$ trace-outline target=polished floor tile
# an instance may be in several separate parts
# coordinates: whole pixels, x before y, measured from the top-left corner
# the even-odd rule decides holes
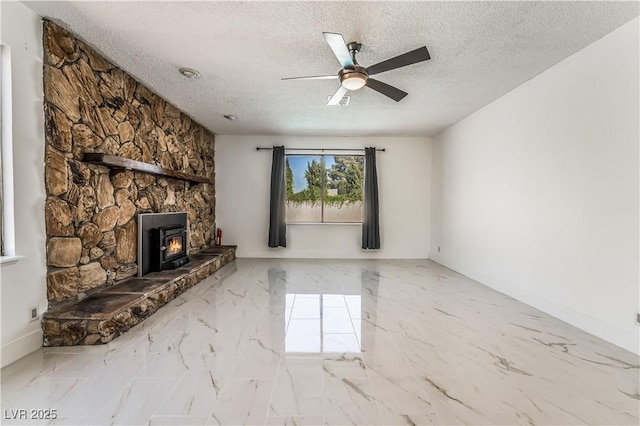
[[[159,310],[156,314],[105,346],[43,348],[2,370],[2,424],[113,425],[454,425],[462,424],[503,425],[523,424],[558,425],[576,424],[633,425],[640,424],[640,365],[638,357],[432,262],[416,260],[302,260],[238,259]],[[55,410],[55,419],[33,419],[31,410]]]

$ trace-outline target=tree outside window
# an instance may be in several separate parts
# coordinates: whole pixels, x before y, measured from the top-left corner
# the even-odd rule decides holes
[[[287,222],[297,222],[362,223],[363,197],[364,156],[358,155],[345,156],[329,155],[288,155],[286,159],[286,176]]]

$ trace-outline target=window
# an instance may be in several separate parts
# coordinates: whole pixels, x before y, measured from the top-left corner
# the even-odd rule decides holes
[[[4,182],[3,175],[2,159],[3,155],[3,145],[6,139],[3,133],[6,127],[4,124],[4,120],[6,113],[2,114],[5,109],[5,100],[6,96],[5,83],[7,71],[5,68],[6,62],[5,54],[6,48],[4,45],[0,45],[0,256],[4,256],[4,210],[3,183]]]
[[[335,155],[286,155],[286,221],[292,223],[361,223],[363,216],[364,156],[360,155],[341,156]]]
[[[0,263],[7,260],[1,258],[5,256],[11,256],[15,257],[14,248],[13,213],[13,194],[11,190],[13,181],[12,158],[12,111],[11,98],[12,94],[11,87],[11,68],[10,51],[8,46],[1,44],[0,47]]]

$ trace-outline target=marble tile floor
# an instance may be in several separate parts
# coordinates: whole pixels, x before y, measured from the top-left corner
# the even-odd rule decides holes
[[[44,348],[1,370],[2,424],[114,425],[350,425],[443,425],[466,424],[491,425],[576,425],[581,424],[636,425],[640,424],[639,360],[636,356],[430,261],[237,259],[162,308],[159,312],[108,345]]]

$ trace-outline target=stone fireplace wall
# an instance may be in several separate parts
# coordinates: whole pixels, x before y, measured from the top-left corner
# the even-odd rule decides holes
[[[108,62],[90,47],[59,26],[49,21],[44,21],[43,35],[44,53],[44,105],[46,142],[45,173],[47,196],[45,210],[47,238],[47,292],[50,306],[82,298],[96,289],[137,274],[137,213],[187,211],[189,223],[189,251],[194,253],[212,245],[215,225],[214,152],[214,135],[122,70]],[[85,152],[97,152],[116,155],[210,178],[212,183],[193,185],[184,181],[131,172],[112,174],[108,168],[83,162],[82,157]]]

